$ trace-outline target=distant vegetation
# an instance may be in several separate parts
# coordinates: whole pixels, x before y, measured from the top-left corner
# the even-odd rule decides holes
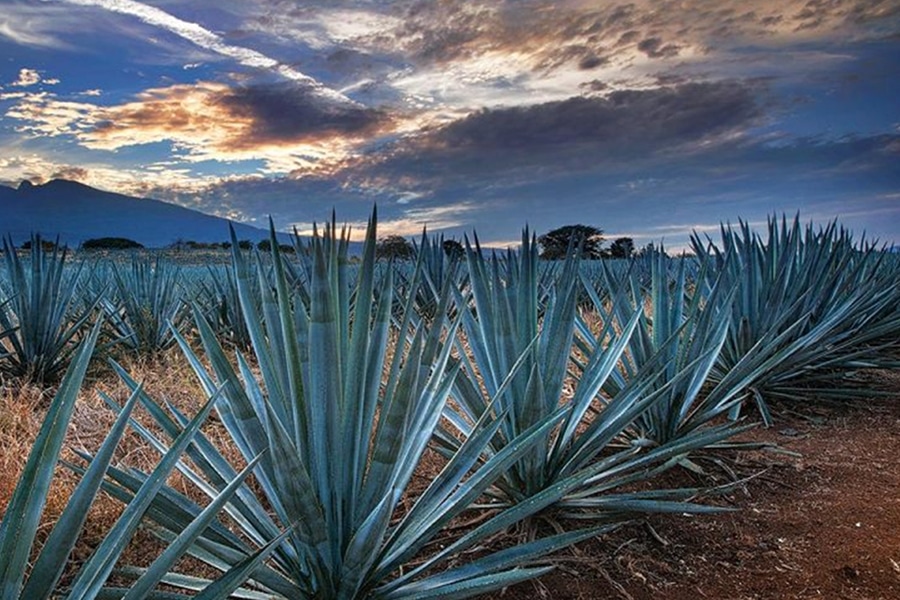
[[[563,226],[550,231],[538,237],[537,241],[541,248],[540,258],[547,260],[556,260],[565,258],[570,246],[581,246],[581,258],[596,259],[603,257],[601,248],[604,241],[603,230],[592,226],[578,224]]]
[[[120,237],[103,237],[101,238],[94,238],[86,240],[81,244],[81,249],[86,250],[94,250],[107,249],[111,250],[126,249],[140,249],[145,247],[141,244],[131,239]]]
[[[179,239],[168,246],[168,249],[178,251],[188,251],[201,250],[205,251],[214,250],[227,250],[231,248],[231,243],[226,241],[220,242],[201,242],[193,240],[187,240]],[[252,243],[248,241],[245,241],[250,244],[247,248],[252,247]]]
[[[415,255],[415,250],[411,242],[404,237],[399,235],[389,235],[378,241],[375,251],[377,258],[388,260],[411,260]]]
[[[38,244],[39,244],[44,251],[51,252],[57,248],[58,244],[55,242],[48,240],[43,240],[38,236],[35,240],[35,238],[25,241],[21,246],[21,250],[30,250]]]
[[[635,254],[635,245],[633,239],[629,237],[620,237],[615,239],[608,248],[602,248],[605,241],[603,230],[593,226],[580,224],[562,226],[552,230],[538,237],[537,241],[541,248],[540,258],[547,260],[559,260],[565,258],[570,247],[581,249],[580,254],[581,258],[590,260],[608,258],[628,258]]]
[[[263,252],[271,252],[272,246],[271,241],[267,239],[268,240],[261,240],[257,245],[257,249]],[[295,252],[294,246],[289,244],[279,244],[278,247],[281,252],[291,254]]]

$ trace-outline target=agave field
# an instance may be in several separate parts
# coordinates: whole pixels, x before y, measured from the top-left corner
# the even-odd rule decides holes
[[[496,595],[527,580],[542,581],[592,568],[583,548],[601,546],[623,525],[666,513],[701,523],[733,508],[721,498],[752,491],[762,478],[738,465],[743,454],[779,450],[777,435],[747,435],[820,402],[863,405],[874,396],[871,373],[896,371],[900,360],[900,256],[854,238],[835,223],[820,228],[774,217],[762,233],[726,224],[716,238],[692,238],[692,252],[677,258],[655,250],[630,259],[581,261],[575,243],[564,261],[539,261],[536,240],[526,230],[519,250],[496,253],[467,240],[462,255],[446,255],[441,239],[422,235],[413,261],[376,261],[376,218],[372,216],[361,255],[350,256],[349,232],[332,223],[285,254],[272,234],[271,252],[242,251],[234,239],[229,259],[206,265],[144,255],[108,257],[44,250],[38,239],[27,254],[5,245],[0,273],[0,376],[7,405],[34,389],[33,418],[0,405],[8,502],[0,529],[0,598],[250,599],[459,598]],[[9,444],[16,422],[37,419],[26,449]],[[152,370],[178,382],[158,394],[147,381]],[[613,594],[631,596],[614,581]]]

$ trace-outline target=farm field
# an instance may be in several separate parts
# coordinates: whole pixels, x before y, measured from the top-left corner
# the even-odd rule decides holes
[[[374,221],[361,256],[351,259],[337,230],[290,253],[237,251],[216,259],[142,255],[70,260],[55,251],[5,252],[2,280],[0,438],[0,505],[7,506],[0,535],[0,579],[16,597],[226,598],[439,598],[892,598],[900,592],[900,505],[898,501],[900,298],[897,256],[856,242],[834,223],[820,229],[773,219],[764,237],[743,226],[722,228],[721,239],[693,239],[694,255],[678,258],[653,250],[626,260],[579,261],[574,245],[564,260],[543,261],[527,232],[518,252],[493,254],[469,245],[449,252],[441,239],[422,237],[411,261],[377,261]]]

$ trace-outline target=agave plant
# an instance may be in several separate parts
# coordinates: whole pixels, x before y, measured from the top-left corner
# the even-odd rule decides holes
[[[0,597],[4,600],[42,600],[59,597],[87,600],[109,597],[143,598],[170,597],[150,591],[158,582],[172,575],[169,571],[201,531],[211,526],[223,505],[227,503],[257,463],[253,461],[239,474],[194,518],[182,522],[179,534],[129,590],[106,584],[122,552],[132,538],[152,500],[163,485],[182,453],[190,444],[213,405],[214,397],[186,425],[153,471],[136,488],[122,514],[77,572],[64,586],[60,584],[67,562],[86,519],[88,511],[101,487],[117,446],[128,425],[131,413],[142,393],[139,386],[119,411],[118,417],[87,468],[81,470],[83,476],[34,559],[34,547],[41,518],[67,428],[100,331],[99,322],[79,346],[50,406],[0,525]],[[236,586],[225,585],[239,573],[232,571],[197,597],[223,600]],[[269,546],[248,557],[247,565],[258,564],[273,547]]]
[[[648,492],[622,491],[625,486],[654,476],[692,451],[722,440],[734,432],[726,427],[708,427],[652,447],[625,442],[633,421],[669,395],[670,391],[692,372],[681,367],[667,383],[656,385],[670,361],[656,360],[638,373],[611,398],[600,393],[621,359],[642,314],[636,310],[616,335],[609,322],[603,336],[582,348],[587,353],[579,364],[572,359],[576,327],[576,300],[578,293],[578,261],[572,252],[548,287],[540,285],[537,246],[526,230],[519,255],[508,252],[505,260],[486,260],[477,244],[474,249],[466,244],[472,295],[471,305],[462,311],[466,343],[459,348],[460,371],[453,389],[454,403],[445,415],[454,428],[438,429],[437,436],[444,450],[452,452],[459,446],[457,434],[472,435],[471,424],[496,411],[501,425],[489,445],[489,452],[503,453],[524,432],[558,414],[562,419],[558,427],[543,430],[542,438],[521,460],[514,462],[490,492],[496,504],[512,506],[539,502],[545,507],[552,506],[564,515],[616,522],[630,513],[659,511],[700,512],[712,509],[687,501],[699,491],[694,489],[655,490]]]
[[[221,338],[237,347],[245,349],[251,347],[251,339],[241,309],[240,302],[234,270],[228,267],[209,267],[209,278],[199,285],[198,302],[203,308],[206,318]],[[249,297],[262,301],[258,287],[259,278],[253,276],[247,279],[254,288]]]
[[[0,338],[6,337],[6,344],[0,344],[0,372],[41,381],[57,379],[68,365],[76,346],[77,339],[87,325],[98,298],[82,300],[77,292],[81,266],[68,270],[66,263],[67,249],[56,246],[50,252],[44,249],[39,235],[32,238],[29,265],[17,255],[11,240],[4,239],[4,252],[8,281],[7,299],[0,309]]]
[[[635,314],[639,316],[636,327],[620,360],[620,367],[612,372],[603,389],[614,396],[628,387],[628,382],[650,371],[658,373],[649,390],[667,388],[666,392],[634,422],[635,444],[662,444],[676,440],[726,414],[744,399],[746,385],[754,377],[735,369],[713,386],[710,381],[711,374],[729,332],[730,301],[735,292],[725,291],[717,280],[705,294],[689,289],[687,272],[688,260],[684,258],[670,259],[663,250],[643,260],[650,260],[649,290],[643,286],[643,273],[619,273],[608,271],[602,274],[605,288],[621,290],[607,301],[611,309],[606,319],[607,325],[627,323]],[[608,328],[598,338],[579,320],[579,346],[583,352],[591,352],[609,332]],[[605,314],[606,308],[594,285],[586,282],[585,287],[597,314]],[[676,269],[671,280],[668,274],[673,263]]]
[[[465,273],[459,267],[463,264],[464,256],[461,245],[453,240],[445,240],[442,235],[436,238],[424,231],[419,241],[413,245],[417,259],[416,263],[423,265],[421,283],[415,291],[416,297],[415,311],[419,316],[428,319],[433,318],[439,306],[445,282],[453,282],[457,287],[461,288],[465,286]]]
[[[281,256],[273,243],[274,289],[261,284],[262,308],[252,299],[248,259],[236,251],[233,256],[237,285],[261,380],[240,352],[233,367],[199,309],[194,312],[211,373],[179,334],[178,340],[206,391],[222,390],[216,409],[240,452],[249,460],[262,455],[256,475],[258,487],[241,486],[226,508],[241,536],[220,528],[202,533],[188,552],[218,569],[231,569],[248,554],[248,540],[260,545],[276,543],[281,528],[291,528],[266,563],[247,573],[243,590],[290,598],[460,598],[495,589],[545,572],[548,567],[528,563],[558,548],[596,534],[600,529],[563,533],[467,560],[464,553],[543,506],[524,504],[493,514],[466,535],[450,535],[447,525],[471,507],[510,465],[522,459],[559,419],[549,418],[527,430],[504,450],[485,456],[487,445],[502,423],[487,413],[478,420],[436,477],[420,493],[411,488],[413,477],[446,406],[456,369],[447,368],[456,323],[441,315],[427,329],[412,316],[413,295],[402,299],[398,346],[388,361],[386,350],[392,325],[393,275],[389,268],[379,280],[375,274],[375,217],[370,222],[358,278],[349,288],[346,230],[339,235],[333,224],[312,241],[308,307],[290,287]],[[211,495],[234,479],[235,468],[200,434],[188,452],[192,465],[180,464],[178,469],[201,491]],[[168,540],[177,534],[179,523],[202,509],[180,491],[168,488],[154,500],[150,514],[158,534]],[[178,436],[187,419],[147,403],[160,428],[170,436]],[[138,473],[113,472],[117,495],[127,497],[145,476]],[[209,582],[183,579],[165,579],[170,584],[191,587]],[[143,428],[145,437],[163,450],[167,442]],[[443,546],[430,545],[440,533]]]
[[[725,284],[738,288],[730,312],[731,327],[712,375],[719,381],[740,365],[756,374],[747,384],[765,421],[772,422],[767,399],[776,398],[795,400],[815,395],[843,398],[859,392],[845,374],[861,367],[896,366],[891,350],[896,350],[900,321],[900,293],[895,285],[897,270],[875,246],[854,243],[849,233],[834,222],[817,231],[810,225],[802,229],[797,216],[789,226],[786,220],[769,219],[767,242],[741,221],[738,229],[723,225],[721,229],[722,248],[693,235],[692,246],[707,275],[700,288],[710,290],[712,279],[721,277]]]
[[[113,278],[116,289],[115,299],[106,298],[102,299],[102,306],[121,343],[138,353],[150,353],[162,350],[174,343],[173,331],[181,327],[185,322],[188,314],[179,283],[180,271],[177,266],[158,257],[152,263],[143,258],[133,257],[129,268],[113,265]]]

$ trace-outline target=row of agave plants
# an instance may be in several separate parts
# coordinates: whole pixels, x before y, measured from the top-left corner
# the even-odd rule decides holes
[[[539,262],[535,240],[525,231],[519,251],[488,255],[474,240],[461,257],[445,257],[440,241],[423,235],[414,264],[377,263],[374,215],[359,260],[349,257],[348,232],[331,224],[293,256],[243,254],[234,243],[231,267],[186,273],[164,262],[64,268],[65,254],[43,254],[37,243],[29,266],[7,247],[6,291],[0,324],[4,345],[0,361],[7,376],[50,377],[66,371],[0,527],[0,597],[5,598],[340,598],[461,598],[495,590],[547,572],[551,552],[591,537],[643,512],[705,513],[720,510],[697,499],[708,490],[660,485],[658,475],[679,466],[701,473],[718,448],[742,446],[731,439],[756,419],[772,420],[771,401],[863,393],[853,376],[861,368],[896,366],[900,313],[897,258],[870,245],[858,244],[834,224],[820,230],[772,219],[766,240],[744,225],[723,227],[719,243],[694,237],[694,256],[673,259],[660,252],[627,261],[579,262],[575,245],[564,262]],[[73,468],[82,479],[35,559],[33,544],[64,436],[92,354],[104,338],[140,353],[177,344],[208,396],[203,408],[193,417],[154,399],[115,360],[110,363],[132,394],[122,404],[103,396],[118,417],[103,445]],[[124,502],[124,512],[73,576],[61,579],[84,516],[100,489]],[[150,472],[113,464],[114,450],[129,427],[161,453]],[[164,541],[165,549],[149,567],[117,565],[141,523]],[[200,428],[214,409],[247,465],[234,467]],[[442,468],[422,491],[413,482],[428,448],[442,455]],[[221,574],[212,580],[175,570],[182,557],[193,556]],[[139,403],[153,416],[153,430],[130,417]],[[189,492],[166,483],[176,469],[193,488]],[[494,543],[503,532],[517,532],[516,543]],[[458,523],[476,513],[468,528]]]

